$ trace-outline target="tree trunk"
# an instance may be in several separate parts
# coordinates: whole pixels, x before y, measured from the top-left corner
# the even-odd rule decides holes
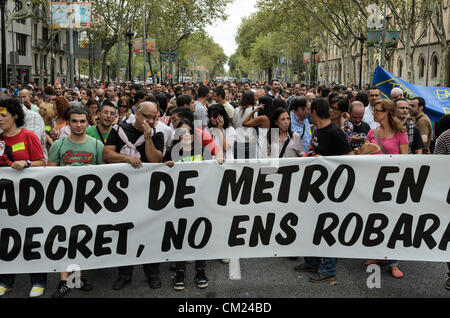
[[[414,62],[413,55],[414,53],[411,46],[411,42],[409,36],[409,34],[406,35],[407,38],[405,42],[405,58],[407,74],[407,81],[410,83],[415,83],[414,70]]]
[[[447,42],[444,38],[444,41],[441,41],[441,58],[440,77],[439,85],[442,87],[446,87],[448,84],[449,79],[448,76],[448,69],[450,65],[449,64],[448,47]]]

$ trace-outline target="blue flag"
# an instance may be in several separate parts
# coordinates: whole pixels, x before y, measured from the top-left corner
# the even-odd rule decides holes
[[[374,76],[373,85],[379,87],[383,98],[390,99],[390,93],[393,88],[398,87],[403,90],[405,98],[410,99],[414,97],[420,97],[424,98],[426,102],[426,106],[424,111],[429,117],[432,122],[438,121],[444,114],[450,114],[450,88],[442,87],[432,87],[420,86],[409,83],[399,78],[388,72],[380,66],[378,66],[375,71]]]

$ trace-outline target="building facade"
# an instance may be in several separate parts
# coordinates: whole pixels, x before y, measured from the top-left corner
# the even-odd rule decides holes
[[[439,86],[441,68],[445,66],[442,55],[440,42],[433,28],[430,24],[426,26],[419,25],[417,34],[426,27],[426,34],[419,43],[413,47],[414,51],[413,59],[414,77],[413,84],[425,86],[427,83],[427,73],[428,75],[428,86]],[[328,78],[325,78],[325,68],[326,64],[323,60],[319,63],[318,70],[318,79],[320,82],[335,83],[340,83],[346,85],[359,84],[359,76],[361,61],[361,55],[360,53],[361,43],[356,40],[352,50],[349,80],[345,83],[343,83],[344,74],[342,53],[341,49],[334,45],[328,46]],[[385,69],[402,79],[407,80],[406,55],[405,49],[400,41],[396,49],[388,49],[386,56]],[[362,61],[362,85],[372,84],[372,75],[377,64],[381,59],[381,54],[380,49],[372,47],[368,49],[365,45]],[[446,29],[447,39],[447,44],[450,44],[450,8],[444,6],[444,24]],[[368,50],[371,50],[370,54],[372,61],[368,64],[367,58]],[[450,79],[450,70],[448,67],[445,71]],[[450,86],[449,79],[443,86]],[[448,47],[446,51],[450,53],[450,49]],[[321,52],[321,58],[325,54]],[[450,58],[449,53],[447,59]],[[450,65],[450,61],[446,65]]]
[[[6,54],[8,74],[8,82],[13,83],[13,76],[17,82],[26,83],[33,82],[44,88],[48,83],[53,83],[58,79],[63,83],[68,81],[68,74],[69,56],[67,46],[67,30],[52,30],[48,24],[42,21],[44,14],[41,8],[33,8],[34,16],[28,18],[7,23],[7,44]],[[7,0],[7,15],[11,18],[14,13],[21,10],[22,2],[11,0]],[[79,74],[79,61],[75,58],[74,67],[74,75],[76,79]]]

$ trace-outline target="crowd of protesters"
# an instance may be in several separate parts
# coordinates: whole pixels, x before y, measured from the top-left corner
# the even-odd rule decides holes
[[[382,99],[379,88],[367,86],[363,89],[338,85],[316,85],[312,87],[302,83],[290,84],[274,80],[264,83],[239,83],[231,82],[187,83],[170,85],[156,84],[140,85],[128,83],[117,84],[113,83],[96,84],[93,88],[82,84],[70,89],[59,83],[41,90],[31,84],[0,90],[0,141],[5,146],[0,158],[0,167],[22,170],[31,167],[46,166],[64,166],[66,170],[73,166],[127,163],[138,169],[145,163],[163,163],[171,167],[180,162],[215,160],[221,163],[227,160],[376,154],[450,154],[450,115],[445,115],[434,126],[425,113],[426,105],[424,98],[405,99],[401,89],[392,89],[390,99]],[[294,271],[311,273],[310,281],[314,283],[325,282],[336,278],[337,258],[304,257],[304,262],[294,267]],[[31,274],[30,298],[42,295],[46,289],[47,273]],[[143,264],[144,272],[152,289],[161,288],[160,264]],[[185,288],[186,262],[178,262],[171,267],[174,271],[173,288],[180,291]],[[112,289],[119,290],[132,280],[133,266],[118,267],[118,274]],[[195,280],[198,288],[207,288],[206,261],[195,261]],[[404,274],[396,260],[368,260],[365,264],[385,264],[394,278],[402,278]],[[68,273],[60,273],[60,281],[52,297],[62,298],[71,291],[67,283]],[[3,273],[0,277],[0,297],[13,287],[15,275]],[[82,275],[80,288],[85,291],[93,290],[86,277]],[[450,272],[445,287],[450,290]]]

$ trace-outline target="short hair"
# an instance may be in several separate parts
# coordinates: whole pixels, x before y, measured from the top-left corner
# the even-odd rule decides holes
[[[311,112],[314,111],[315,111],[318,117],[322,119],[329,119],[330,117],[330,105],[327,100],[321,99],[316,99],[312,102],[311,107]]]
[[[187,119],[192,122],[194,121],[194,114],[189,107],[178,107],[172,110],[172,115],[177,114],[178,114],[180,118]]]
[[[365,106],[364,105],[361,101],[352,101],[354,102],[350,103],[349,110],[349,114],[351,114],[352,113],[355,106],[355,105],[362,106],[364,111]]]
[[[134,84],[130,86],[130,91],[134,89],[134,90],[139,91],[142,89],[140,85],[136,84]]]
[[[274,81],[279,82],[277,79],[272,79],[271,81],[270,79],[269,85],[272,86],[273,84],[273,82],[276,82]]]
[[[74,106],[67,108],[65,111],[64,116],[66,120],[66,121],[70,121],[71,115],[74,114],[78,114],[82,115],[83,113],[86,117],[86,120],[88,120],[89,116],[87,110],[83,107],[75,106]]]
[[[0,100],[0,107],[4,107],[12,116],[18,115],[18,118],[14,120],[17,127],[21,127],[24,125],[25,121],[25,114],[20,102],[18,98],[14,97],[1,97]]]
[[[346,95],[348,96],[346,96],[349,100],[353,98],[353,92],[348,90],[347,90],[343,91],[343,93],[344,97]]]
[[[159,109],[160,105],[158,99],[152,94],[148,94],[150,95],[146,95],[146,99],[145,97],[144,102],[151,102],[156,104]]]
[[[282,108],[287,109],[288,107],[287,108],[287,104],[283,99],[277,98],[275,99],[273,99],[273,109],[280,108]]]
[[[193,98],[192,96],[183,94],[176,98],[176,101],[177,107],[182,107],[190,104]]]
[[[104,107],[111,107],[115,109],[116,109],[116,107],[112,101],[108,99],[104,100],[99,106],[97,112],[101,112],[102,111]]]
[[[225,99],[226,95],[225,90],[221,87],[220,87],[216,89],[215,92],[216,95],[222,97],[220,98]]]
[[[441,134],[450,129],[450,114],[448,114],[443,116],[442,116],[436,124],[435,132],[436,138],[440,136]]]
[[[198,98],[202,98],[207,97],[210,91],[210,88],[209,87],[205,85],[201,85],[199,88],[198,93]]]
[[[320,91],[320,96],[323,98],[325,98],[329,96],[330,92],[329,88],[325,87],[322,87]]]
[[[361,91],[357,93],[355,100],[358,101],[362,102],[364,105],[364,107],[367,107],[369,104],[369,96],[368,92],[364,91]]]
[[[415,97],[410,100],[418,100],[419,104],[418,105],[419,107],[423,107],[425,110],[426,103],[424,98],[420,97]]]
[[[379,87],[375,86],[372,86],[372,88],[371,86],[369,90],[380,90],[381,91]]]
[[[337,103],[337,105],[338,109],[342,112],[348,112],[349,108],[349,102],[347,98],[343,97],[336,97],[330,101],[330,105]]]
[[[403,98],[403,90],[401,88],[397,87],[396,87],[391,90],[391,94],[394,93],[402,96]]]
[[[147,96],[148,95],[144,92],[140,90],[136,92],[134,96],[135,101],[137,101],[141,99],[145,99]]]
[[[397,106],[397,103],[401,101],[404,101],[408,103],[408,100],[405,98],[400,98],[395,101],[395,105]]]
[[[289,106],[290,111],[295,111],[299,108],[305,109],[307,106],[307,102],[308,102],[306,98],[304,97],[295,97],[290,104],[290,108]]]

